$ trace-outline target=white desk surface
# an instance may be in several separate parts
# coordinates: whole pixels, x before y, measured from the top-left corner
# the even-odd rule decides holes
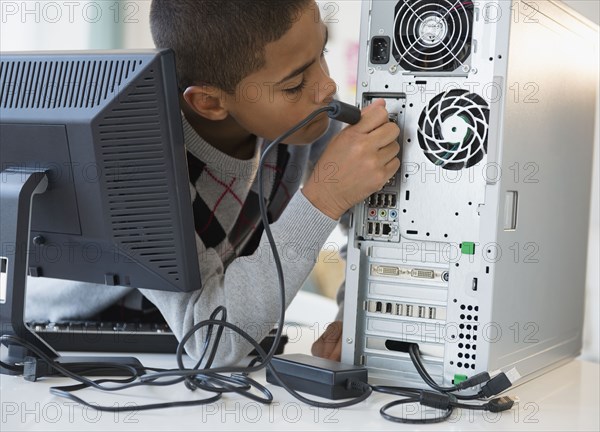
[[[402,430],[594,430],[600,430],[599,395],[599,364],[575,360],[563,366],[518,387],[508,393],[520,397],[520,404],[512,410],[497,414],[456,410],[448,421],[431,425],[416,425],[398,424],[383,420],[378,409],[385,403],[394,399],[391,395],[373,394],[366,402],[340,410],[314,408],[299,402],[281,388],[268,385],[274,396],[272,405],[262,405],[236,395],[226,395],[215,403],[204,406],[124,413],[101,412],[82,407],[70,401],[53,396],[48,391],[49,386],[73,382],[62,378],[47,378],[34,383],[25,381],[20,377],[0,375],[1,432],[34,430],[55,431],[138,430],[143,431],[200,430],[204,431],[331,430],[389,431]],[[191,392],[181,385],[166,387],[142,387],[115,394],[89,390],[79,391],[78,395],[92,402],[105,405],[139,404],[192,399],[206,397],[207,393]],[[174,355],[136,355],[147,366],[175,368]],[[309,345],[301,340],[287,345],[286,352],[307,352]],[[302,339],[311,342],[313,331],[305,327],[304,333],[312,336]],[[264,372],[252,376],[264,384]]]

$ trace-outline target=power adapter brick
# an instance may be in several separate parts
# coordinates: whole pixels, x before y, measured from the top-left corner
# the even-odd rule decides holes
[[[366,368],[303,354],[288,354],[273,357],[271,364],[283,381],[294,390],[333,400],[357,397],[363,394],[365,390],[347,385],[349,380],[367,383],[368,375]],[[268,368],[266,378],[270,384],[280,385]]]

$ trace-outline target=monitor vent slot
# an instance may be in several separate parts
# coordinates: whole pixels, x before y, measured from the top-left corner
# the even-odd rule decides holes
[[[99,138],[105,191],[115,244],[133,259],[144,264],[163,275],[165,279],[171,282],[178,282],[181,277],[180,261],[176,254],[175,234],[172,225],[170,207],[172,200],[167,173],[170,156],[166,154],[162,143],[166,141],[165,132],[159,121],[159,101],[158,88],[154,70],[149,70],[131,90],[128,96],[105,112],[96,129]]]
[[[93,108],[99,106],[111,94],[118,91],[119,87],[123,86],[141,64],[143,60],[93,60],[67,61],[45,60],[41,59],[37,61],[21,61],[1,60],[0,65],[0,106],[5,109],[89,108]]]

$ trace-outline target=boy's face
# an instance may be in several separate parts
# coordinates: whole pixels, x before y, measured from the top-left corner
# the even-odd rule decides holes
[[[329,70],[323,54],[327,39],[327,28],[321,20],[318,7],[313,4],[303,10],[301,16],[294,16],[292,27],[278,40],[267,45],[265,51],[266,66],[243,79],[237,87],[235,95],[225,96],[229,113],[248,132],[272,141],[315,110],[328,104],[332,100],[337,88],[335,83],[329,76]],[[313,142],[327,130],[329,119],[324,112],[307,126],[284,141],[290,144],[304,144]]]

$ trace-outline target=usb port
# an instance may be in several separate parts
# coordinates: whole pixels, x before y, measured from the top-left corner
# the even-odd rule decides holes
[[[382,302],[378,302],[380,301],[376,302],[376,307],[375,312],[382,312]]]
[[[403,315],[407,316],[412,317],[413,307],[412,305],[405,305],[405,314]]]
[[[434,307],[429,307],[428,316],[429,319],[436,319],[436,308]]]
[[[391,314],[392,312],[392,303],[386,303],[386,311],[384,312]]]
[[[418,306],[418,317],[420,318],[424,318],[425,316],[426,308],[423,306]]]

